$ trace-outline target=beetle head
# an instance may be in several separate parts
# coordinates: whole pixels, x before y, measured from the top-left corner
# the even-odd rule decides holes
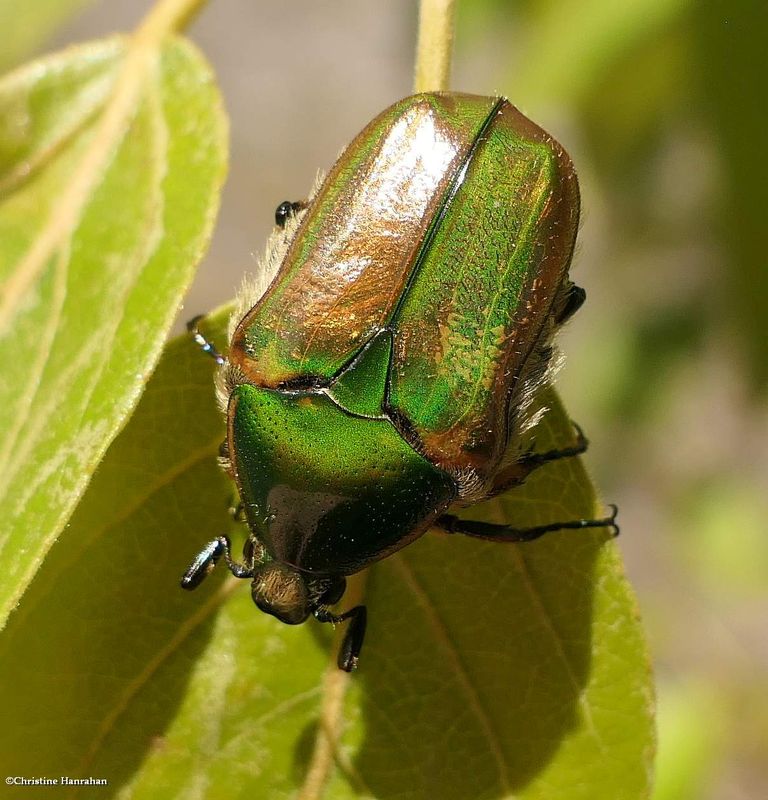
[[[289,624],[299,624],[305,621],[311,612],[310,591],[305,578],[301,573],[287,565],[277,562],[270,562],[256,568],[252,583],[252,598],[259,609],[276,617],[283,622]]]
[[[320,576],[303,573],[286,564],[274,561],[255,566],[252,583],[252,598],[259,609],[276,617],[283,622],[289,624],[299,624],[305,621],[310,614],[317,612],[318,608],[335,605],[343,596],[346,586],[346,579],[340,575],[326,575]]]

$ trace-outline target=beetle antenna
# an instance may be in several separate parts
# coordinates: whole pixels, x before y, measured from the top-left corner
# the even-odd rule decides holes
[[[212,357],[219,365],[223,365],[226,361],[223,355],[218,351],[213,343],[206,339],[199,329],[199,324],[205,317],[205,315],[197,315],[188,321],[186,325],[187,329],[192,335],[194,340],[203,351]]]

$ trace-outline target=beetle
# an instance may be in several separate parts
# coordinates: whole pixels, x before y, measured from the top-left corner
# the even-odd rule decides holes
[[[529,541],[553,530],[610,527],[616,532],[616,509],[605,519],[567,521],[523,529],[460,519],[448,509],[471,505],[518,485],[544,463],[581,454],[588,446],[578,427],[576,445],[542,454],[523,450],[521,434],[535,423],[533,398],[551,380],[552,336],[582,305],[586,294],[567,277],[578,226],[579,188],[572,162],[562,147],[504,98],[452,93],[424,93],[405,98],[378,115],[351,143],[306,202],[281,202],[266,257],[264,286],[245,290],[231,324],[226,358],[200,333],[198,316],[188,326],[200,346],[218,361],[217,393],[227,421],[227,437],[220,450],[220,463],[235,481],[249,530],[241,563],[232,558],[229,538],[220,535],[201,551],[182,578],[182,587],[193,590],[222,557],[235,577],[249,579],[255,605],[286,623],[350,621],[337,660],[341,670],[355,669],[365,633],[366,609],[361,605],[337,615],[329,609],[343,597],[347,577],[409,544],[431,527],[496,541]]]

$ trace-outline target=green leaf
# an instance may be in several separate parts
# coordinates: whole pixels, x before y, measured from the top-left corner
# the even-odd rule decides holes
[[[112,446],[73,518],[0,638],[0,761],[6,773],[106,777],[119,797],[310,798],[548,798],[647,798],[653,745],[652,694],[647,656],[633,596],[623,576],[615,545],[603,530],[554,533],[527,545],[504,545],[433,533],[375,566],[347,594],[365,597],[371,621],[359,671],[350,676],[337,670],[329,625],[286,626],[254,609],[247,584],[216,570],[194,594],[180,591],[177,580],[198,548],[229,525],[225,509],[233,489],[214,463],[224,424],[215,408],[211,384],[212,363],[185,338],[170,344],[132,419]],[[571,458],[540,470],[523,489],[504,497],[484,514],[523,524],[601,514],[581,464]],[[536,431],[537,448],[572,441],[573,430],[552,397],[552,410]],[[206,328],[223,344],[223,316]],[[67,796],[93,796],[90,786]],[[233,532],[236,549],[244,535],[241,527]]]
[[[2,36],[2,50],[0,50],[0,72],[14,65],[38,47],[60,26],[93,0],[22,0],[0,0],[0,36]]]
[[[156,36],[93,42],[32,63],[0,80],[0,454],[0,558],[0,625],[14,607],[77,503],[102,455],[133,409],[159,354],[196,264],[208,244],[226,164],[226,125],[217,90],[203,57],[188,43]]]

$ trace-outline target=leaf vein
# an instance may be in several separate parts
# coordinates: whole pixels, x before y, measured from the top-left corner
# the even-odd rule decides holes
[[[162,183],[165,176],[164,159],[168,146],[168,129],[162,114],[157,85],[149,84],[147,95],[150,110],[152,163],[155,172],[147,207],[147,228],[137,251],[131,254],[130,261],[140,266],[131,280],[134,270],[124,269],[127,280],[122,288],[121,301],[107,328],[103,329],[99,338],[100,362],[93,362],[87,386],[79,394],[79,418],[73,425],[74,429],[83,431],[82,423],[98,386],[103,377],[111,356],[112,347],[103,344],[114,342],[125,316],[127,301],[162,240],[162,213],[164,206]],[[67,369],[60,371],[54,384],[45,391],[46,404],[34,414],[34,425],[26,427],[24,443],[14,449],[14,459],[0,476],[0,491],[6,492],[28,455],[39,441],[64,392],[58,387],[70,385],[70,375],[77,375],[91,358],[90,350],[85,347]],[[17,498],[17,512],[50,476],[48,471],[40,470],[28,481]],[[29,394],[24,403],[26,414],[22,414],[8,441],[15,441],[31,413],[34,399],[39,395],[39,380],[29,383]],[[70,502],[61,509],[60,521],[66,519],[88,483],[89,475],[79,481],[77,487],[70,494]],[[18,590],[11,602],[15,604],[41,562],[41,558],[29,562],[26,572],[16,583]],[[50,356],[50,348],[55,338],[56,324],[61,312],[59,307],[59,313],[50,319],[46,329],[52,334],[44,339],[50,343],[45,349],[45,358],[36,374],[41,379],[42,371]],[[60,486],[67,470],[59,469],[55,473]],[[0,553],[7,546],[9,536],[0,544]],[[60,530],[58,525],[49,538],[54,539]],[[64,449],[59,448],[59,458],[68,455]],[[62,303],[66,293],[66,281],[64,281]]]
[[[211,458],[217,453],[221,438],[218,434],[215,441],[204,446],[163,473],[120,512],[113,517],[103,527],[93,526],[90,536],[84,533],[77,537],[68,551],[68,557],[57,564],[57,569],[48,578],[33,602],[23,604],[10,619],[10,623],[4,636],[0,638],[0,657],[4,654],[8,643],[13,639],[10,632],[13,627],[23,626],[25,620],[50,593],[54,592],[57,579],[69,569],[93,544],[110,530],[125,522],[156,494],[185,472],[206,459]]]
[[[104,718],[77,769],[78,774],[87,774],[91,765],[101,746],[119,718],[128,708],[131,702],[159,669],[181,646],[188,637],[215,612],[240,584],[236,578],[230,578],[212,596],[178,627],[176,634],[169,640],[166,646],[160,649],[154,658],[150,660],[134,679],[127,683],[123,692],[111,710]]]
[[[401,552],[390,557],[393,563],[425,614],[437,641],[446,653],[456,675],[459,684],[467,697],[469,706],[478,720],[487,740],[497,766],[500,787],[507,797],[511,797],[511,786],[507,766],[501,746],[500,737],[482,704],[479,696],[471,682],[466,668],[454,643],[451,639],[447,628],[439,616],[436,608],[428,594],[419,583],[414,572]]]
[[[0,453],[0,463],[7,464],[0,476],[0,498],[3,498],[14,474],[14,469],[11,459],[12,454],[17,453],[16,447],[18,439],[30,417],[33,400],[37,393],[42,376],[49,361],[58,323],[60,319],[67,295],[67,283],[70,249],[69,245],[62,248],[54,264],[54,282],[51,312],[46,325],[42,328],[40,336],[40,346],[27,374],[28,379],[24,388],[17,396],[15,406],[18,411],[13,415],[14,423],[11,429],[6,433],[3,447]],[[0,541],[0,554],[6,542]],[[15,460],[19,461],[18,453]]]
[[[536,588],[520,545],[510,544],[506,549],[512,551],[512,558],[534,609],[537,613],[542,626],[552,640],[555,653],[562,664],[567,677],[574,689],[583,713],[583,718],[587,729],[602,750],[606,749],[603,741],[599,734],[593,718],[591,709],[586,699],[584,688],[579,682],[573,669],[565,649],[563,638],[557,630],[540,594]]]

